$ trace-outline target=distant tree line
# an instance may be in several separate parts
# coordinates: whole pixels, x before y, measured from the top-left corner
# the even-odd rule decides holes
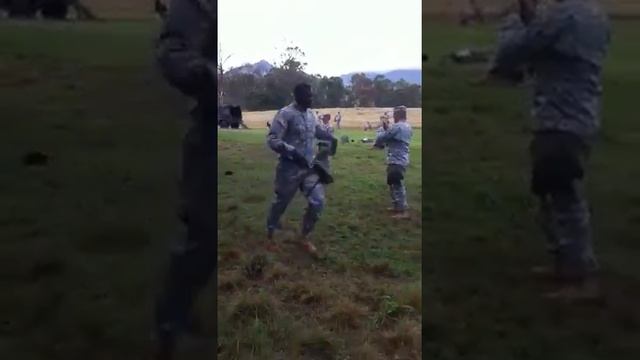
[[[307,82],[311,84],[314,95],[314,108],[351,107],[390,107],[398,105],[404,105],[408,107],[421,107],[422,94],[420,85],[411,84],[403,80],[394,82],[381,75],[371,79],[362,73],[353,75],[349,86],[345,86],[341,77],[329,77],[318,75],[311,75],[304,72],[306,64],[298,60],[305,54],[297,47],[288,47],[283,54],[281,62],[272,68],[265,76],[243,73],[225,73],[221,68],[219,81],[224,103],[238,105],[249,111],[256,111],[278,109],[293,101],[291,92],[296,83]]]

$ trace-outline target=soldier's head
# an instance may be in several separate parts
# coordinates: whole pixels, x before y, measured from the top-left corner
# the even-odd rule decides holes
[[[405,121],[406,119],[406,107],[404,106],[395,106],[393,110],[393,114],[394,122],[396,123],[400,121]]]
[[[312,97],[311,86],[306,83],[301,83],[296,85],[293,91],[294,97],[296,103],[302,110],[306,110],[310,108],[312,104]]]

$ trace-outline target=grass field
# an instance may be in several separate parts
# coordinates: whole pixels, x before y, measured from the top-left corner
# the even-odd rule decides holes
[[[528,194],[528,99],[523,88],[471,87],[467,81],[481,75],[481,68],[438,64],[438,57],[459,46],[488,44],[495,38],[491,28],[464,29],[441,23],[424,24],[423,48],[434,60],[423,68],[425,78],[424,121],[424,246],[426,257],[423,267],[425,278],[424,352],[429,359],[576,359],[585,360],[608,359],[637,359],[640,353],[640,267],[637,260],[640,250],[640,188],[635,185],[640,174],[636,157],[640,150],[640,125],[636,119],[636,94],[640,89],[640,52],[637,46],[640,22],[615,22],[612,55],[606,63],[603,129],[602,138],[595,150],[589,168],[589,193],[594,211],[595,245],[603,270],[605,301],[594,305],[568,306],[546,303],[540,297],[547,284],[535,281],[528,275],[528,268],[547,261],[542,235],[533,222],[534,203]]]
[[[391,117],[393,108],[327,108],[323,109],[313,109],[313,111],[318,111],[322,114],[331,114],[331,125],[335,126],[334,118],[339,110],[342,116],[341,127],[351,129],[362,129],[365,121],[369,121],[374,126],[379,122],[379,118],[387,111]],[[253,128],[266,128],[266,121],[272,122],[277,110],[271,110],[269,111],[259,111],[243,113],[243,120],[248,127]],[[418,129],[422,127],[422,108],[407,108],[407,119],[413,128]]]
[[[295,240],[305,205],[304,198],[298,195],[283,218],[284,229],[277,237],[286,246],[283,254],[268,256],[264,274],[260,280],[248,279],[244,268],[257,256],[265,255],[262,250],[266,215],[273,191],[272,187],[276,157],[264,146],[265,130],[222,131],[219,136],[219,216],[221,264],[219,273],[220,329],[220,343],[224,351],[221,358],[230,359],[344,359],[349,358],[386,359],[398,356],[403,359],[420,359],[421,335],[421,134],[416,130],[412,146],[413,162],[408,171],[407,187],[414,210],[412,220],[395,223],[390,220],[385,210],[389,204],[383,153],[369,149],[370,145],[357,142],[341,145],[333,162],[336,182],[327,187],[327,208],[314,233],[314,240],[327,257],[318,263],[306,259],[291,242]],[[336,135],[348,135],[352,138],[371,136],[371,132],[343,130]]]
[[[0,275],[0,358],[18,359],[142,359],[150,333],[152,297],[171,241],[178,233],[175,212],[181,135],[186,123],[187,102],[164,84],[152,66],[151,51],[158,24],[126,22],[83,24],[1,22],[0,28],[0,163],[4,166],[0,176]],[[221,297],[220,330],[223,359],[297,358],[338,358],[347,353],[364,358],[388,358],[394,354],[409,359],[419,358],[421,306],[421,132],[415,131],[412,165],[408,173],[408,190],[414,210],[412,220],[391,225],[384,211],[388,203],[382,152],[368,150],[368,145],[352,143],[341,146],[334,162],[336,182],[327,189],[327,209],[315,233],[317,244],[328,256],[320,263],[299,262],[296,253],[268,259],[263,280],[244,279],[242,269],[252,258],[263,233],[264,218],[271,196],[275,157],[264,146],[265,129],[220,133],[220,171],[234,173],[220,178]],[[216,289],[208,289],[197,306],[208,319],[205,331],[211,333],[215,311],[211,304]],[[284,238],[291,237],[303,208],[298,198],[285,216]],[[35,152],[49,156],[45,162],[25,164],[25,155]],[[350,130],[347,134],[356,137],[372,134]]]
[[[2,22],[0,26],[0,158],[0,286],[0,358],[25,359],[141,359],[150,335],[151,303],[160,267],[166,259],[169,242],[177,230],[175,226],[176,183],[181,133],[184,123],[186,102],[164,86],[152,67],[151,51],[156,28],[153,23],[61,24]],[[48,164],[25,166],[23,157],[30,152],[41,152],[49,156]]]

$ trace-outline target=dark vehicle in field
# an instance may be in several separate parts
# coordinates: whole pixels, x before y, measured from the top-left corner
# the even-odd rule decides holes
[[[237,129],[241,127],[244,128],[248,128],[244,124],[242,118],[242,112],[240,106],[227,105],[223,105],[218,108],[218,126],[221,128],[228,128]]]

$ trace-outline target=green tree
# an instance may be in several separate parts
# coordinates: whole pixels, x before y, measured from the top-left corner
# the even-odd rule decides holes
[[[351,87],[354,94],[356,105],[362,107],[367,107],[374,106],[375,90],[373,86],[373,81],[367,77],[364,73],[358,73],[351,76]]]

